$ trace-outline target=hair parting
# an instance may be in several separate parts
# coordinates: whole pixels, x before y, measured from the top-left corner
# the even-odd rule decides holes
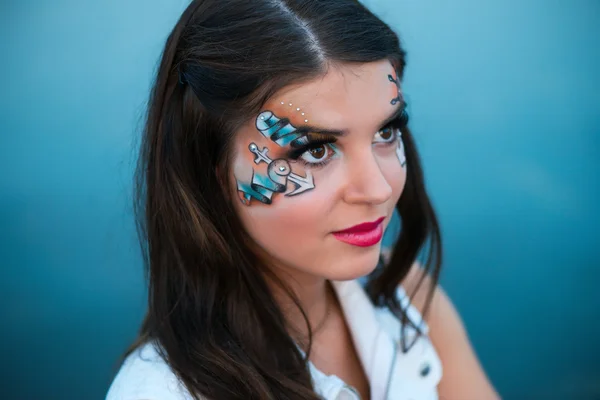
[[[136,174],[135,211],[148,282],[148,311],[137,339],[129,352],[151,341],[195,399],[238,399],[317,400],[307,363],[312,341],[313,328],[294,293],[272,274],[256,252],[234,209],[234,198],[223,183],[230,168],[232,139],[237,128],[258,113],[265,101],[283,87],[322,76],[333,63],[365,63],[388,59],[397,70],[397,79],[401,80],[405,65],[405,55],[395,32],[356,0],[193,0],[167,38],[150,96]],[[366,288],[374,303],[385,305],[406,322],[406,314],[396,299],[396,289],[428,242],[425,269],[436,284],[441,261],[441,239],[435,214],[424,188],[424,179],[414,141],[407,126],[402,126],[402,134],[408,167],[406,187],[397,205],[402,222],[402,230],[389,264],[372,276]],[[300,349],[269,286],[270,280],[280,287],[301,311],[309,331],[305,352]]]

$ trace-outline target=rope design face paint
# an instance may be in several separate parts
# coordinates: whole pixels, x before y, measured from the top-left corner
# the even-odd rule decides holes
[[[266,204],[271,204],[273,194],[286,192],[287,182],[290,181],[295,184],[296,188],[285,196],[293,196],[315,188],[313,176],[308,170],[305,178],[291,172],[291,166],[288,161],[282,158],[273,160],[267,155],[268,151],[267,146],[260,150],[256,143],[252,142],[247,148],[255,155],[254,163],[258,165],[262,162],[267,164],[267,175],[259,175],[252,171],[252,179],[250,184],[246,184],[237,180],[237,190],[243,193],[243,203],[249,205],[252,198]],[[305,134],[297,131],[287,118],[279,119],[272,111],[264,111],[257,116],[256,127],[262,135],[282,147],[289,145],[293,147]]]
[[[285,196],[293,196],[314,188],[314,180],[311,173],[308,170],[306,177],[302,177],[296,174],[291,172],[291,168],[287,160],[281,159],[271,160],[267,155],[268,149],[266,146],[260,151],[255,143],[252,143],[248,146],[250,151],[255,154],[255,164],[259,164],[262,162],[268,163],[270,170],[273,166],[277,166],[274,169],[279,177],[286,177],[286,185],[288,180],[292,182],[296,185],[296,189]],[[285,185],[284,188],[281,192],[285,191]]]
[[[264,137],[273,141],[282,147],[289,145],[294,146],[294,142],[304,136],[304,133],[299,133],[295,127],[291,124],[287,118],[279,119],[272,111],[264,111],[256,118],[256,126],[258,130]]]

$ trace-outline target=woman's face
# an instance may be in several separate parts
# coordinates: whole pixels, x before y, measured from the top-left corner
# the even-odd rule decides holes
[[[388,60],[366,64],[331,67],[325,76],[306,83],[285,88],[270,99],[258,115],[242,127],[234,139],[234,161],[230,176],[231,189],[239,199],[236,208],[246,230],[258,246],[258,250],[269,262],[299,278],[305,276],[339,280],[353,279],[370,273],[377,264],[381,243],[381,237],[404,187],[406,178],[404,154],[399,131],[390,120],[397,116],[403,104],[396,72]]]

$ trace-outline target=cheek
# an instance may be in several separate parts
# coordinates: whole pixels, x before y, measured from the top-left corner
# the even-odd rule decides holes
[[[383,175],[392,189],[392,197],[391,201],[395,205],[399,199],[404,189],[407,177],[406,166],[401,166],[399,159],[395,156],[387,156],[381,158],[379,164]]]
[[[297,195],[287,196],[283,193],[274,193],[271,204],[263,204],[252,198],[250,205],[245,205],[240,201],[236,202],[239,214],[250,235],[262,246],[273,246],[275,241],[282,244],[290,242],[305,242],[311,238],[320,240],[330,232],[333,217],[341,200],[343,175],[339,165],[330,165],[326,175],[317,171],[313,173],[315,188]],[[395,155],[390,154],[379,158],[379,166],[384,177],[392,189],[392,195],[389,201],[391,209],[395,206],[403,191],[406,180],[406,167],[402,167]],[[292,164],[292,171],[302,176],[306,176],[306,171],[301,167]],[[237,190],[232,186],[232,191],[238,196]]]
[[[287,258],[286,254],[291,255],[302,246],[305,252],[312,243],[320,243],[329,232],[327,218],[335,207],[336,197],[332,190],[327,190],[332,186],[327,184],[330,178],[316,173],[314,177],[314,188],[296,195],[288,196],[283,193],[273,193],[271,204],[264,204],[253,198],[248,206],[243,204],[240,200],[236,201],[236,209],[248,233],[255,242],[269,253],[278,258]],[[292,171],[300,176],[306,177],[306,171],[302,168],[292,164]],[[231,184],[231,189],[234,194],[239,197],[235,184]],[[288,193],[295,189],[294,184],[288,183]]]
[[[350,262],[339,251],[339,244],[334,241],[332,245],[329,235],[332,229],[340,226],[340,212],[347,212],[348,208],[343,202],[343,184],[346,172],[343,168],[343,163],[336,163],[328,166],[325,174],[320,171],[313,171],[315,188],[295,196],[287,196],[282,193],[275,193],[270,204],[263,204],[253,199],[250,205],[244,205],[240,200],[236,201],[236,208],[244,226],[251,238],[268,257],[300,270],[322,273],[327,270],[335,271],[341,258],[348,273],[354,271]],[[379,166],[384,177],[392,189],[392,195],[385,207],[390,215],[402,193],[406,179],[406,171],[393,153],[379,156]],[[305,177],[307,171],[293,163],[292,171]],[[360,266],[371,265],[364,259]],[[233,184],[232,191],[237,193]]]

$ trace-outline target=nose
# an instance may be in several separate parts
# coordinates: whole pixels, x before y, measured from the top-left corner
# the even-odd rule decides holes
[[[344,193],[344,198],[347,203],[352,204],[362,203],[365,204],[380,204],[384,203],[390,199],[392,195],[392,189],[381,169],[374,154],[370,152],[359,159],[348,160],[348,167],[347,184]]]

